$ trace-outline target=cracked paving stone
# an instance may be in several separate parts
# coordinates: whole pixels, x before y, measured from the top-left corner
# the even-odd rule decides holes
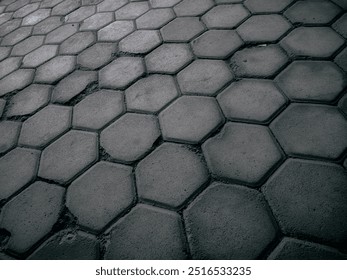
[[[59,82],[55,87],[52,94],[52,101],[54,102],[63,103],[67,102],[79,94],[86,89],[88,85],[96,81],[97,79],[97,72],[93,71],[83,71],[77,70]]]
[[[80,54],[78,55],[77,60],[77,64],[81,65],[83,67],[88,68],[93,70],[98,68],[108,63],[112,58],[112,54],[116,52],[116,48],[115,44],[111,43],[97,43],[85,50]]]
[[[172,7],[179,3],[182,0],[149,0],[150,3],[153,8],[159,8]]]
[[[116,21],[99,30],[97,34],[98,34],[98,40],[103,41],[118,41],[126,36],[131,33],[132,33],[135,27],[133,22],[131,21]]]
[[[76,54],[82,51],[94,43],[95,39],[95,36],[93,32],[78,32],[73,35],[67,39],[60,45],[60,49],[59,50],[60,54]]]
[[[181,89],[184,94],[192,94],[211,95],[215,95],[217,91],[223,87],[227,83],[233,79],[233,75],[226,63],[224,61],[216,60],[200,59],[196,60],[187,67],[178,73],[177,77],[178,83]]]
[[[48,83],[53,83],[60,79],[69,73],[72,72],[75,66],[76,58],[75,56],[57,56],[47,62],[39,67],[36,71],[35,81],[37,82]]]
[[[330,247],[306,241],[302,241],[297,239],[285,237],[282,240],[272,252],[267,259],[274,260],[346,260],[347,256],[334,249]]]
[[[236,52],[230,60],[231,67],[233,71],[237,76],[242,77],[268,77],[274,75],[278,71],[288,62],[288,58],[283,50],[277,45],[271,45],[246,48]]]
[[[9,74],[13,72],[19,68],[21,63],[21,58],[19,57],[10,57],[0,62],[0,79],[1,79]]]
[[[11,232],[11,236],[7,245],[8,249],[12,250],[19,253],[23,253],[47,234],[48,234],[58,218],[63,205],[63,197],[65,189],[59,186],[42,182],[35,182],[12,200],[5,205],[2,211],[0,226]]]
[[[127,86],[135,80],[140,77],[145,73],[144,64],[142,59],[138,57],[120,57],[115,60],[99,71],[99,83],[101,87],[112,88],[123,88]]]
[[[119,220],[110,231],[110,238],[108,246],[106,248],[105,259],[111,260],[126,259],[130,260],[137,259],[145,260],[162,259],[171,260],[180,259],[186,259],[184,240],[182,240],[182,234],[183,226],[180,217],[177,213],[163,209],[143,204],[138,204],[124,217]]]
[[[168,44],[164,44],[159,47],[153,51],[145,57],[145,61],[147,68],[148,72],[152,73],[156,73],[175,74],[185,66],[189,64],[193,59],[193,55],[190,49],[188,44],[179,44],[172,43]]]
[[[36,24],[40,22],[50,16],[51,9],[39,9],[23,18],[22,25],[23,26],[35,25]]]
[[[339,69],[334,63],[326,61],[295,61],[275,79],[279,86],[288,97],[293,100],[310,100],[327,102],[335,100],[347,85],[347,78],[344,72]]]
[[[6,35],[1,42],[1,45],[5,46],[8,45],[14,45],[18,43],[31,35],[32,27],[24,26],[26,27],[21,27]]]
[[[207,136],[210,132],[221,124],[224,120],[224,118],[215,99],[210,97],[184,96],[178,99],[167,108],[159,114],[159,120],[164,140],[171,140],[181,142],[198,143]]]
[[[215,7],[206,13],[202,18],[203,22],[205,23],[208,28],[231,28],[235,27],[250,15],[248,11],[242,4],[233,4],[231,5],[219,5]]]
[[[347,147],[347,121],[338,111],[335,107],[322,105],[292,104],[278,117],[271,123],[270,128],[287,154],[292,155],[300,155],[332,159],[337,159]]]
[[[0,158],[0,185],[2,186],[0,190],[0,200],[5,199],[9,197],[19,190],[24,186],[33,180],[36,175],[38,162],[39,162],[40,152],[36,150],[21,148],[16,148],[8,153],[4,156]]]
[[[279,90],[276,87],[273,82],[269,80],[251,79],[244,79],[233,83],[221,93],[218,95],[217,99],[224,114],[228,119],[239,119],[252,121],[265,122],[269,120],[276,112],[286,104],[286,100]]]
[[[126,90],[125,93],[127,108],[131,110],[147,112],[157,112],[174,99],[179,96],[178,90],[174,81],[173,77],[168,75],[152,75],[147,77],[140,80]]]
[[[1,61],[9,56],[11,51],[11,47],[0,47],[0,61]]]
[[[198,155],[186,147],[182,145],[170,143],[164,143],[137,165],[135,173],[136,174],[137,190],[140,198],[165,204],[174,207],[179,207],[207,181],[209,175],[202,158]]]
[[[77,9],[80,5],[79,1],[73,0],[66,0],[55,6],[52,10],[52,15],[66,15],[71,12]]]
[[[178,17],[163,27],[160,31],[165,42],[187,42],[203,32],[205,28],[201,22],[198,17]]]
[[[130,3],[124,6],[115,12],[115,16],[117,20],[130,20],[135,19],[145,13],[149,10],[149,6],[147,2],[143,1],[144,2],[136,2]]]
[[[58,46],[56,45],[43,45],[34,51],[28,54],[23,58],[22,65],[24,67],[31,67],[33,68],[38,66],[46,62],[52,58],[57,54],[58,50]]]
[[[161,39],[159,33],[159,31],[149,30],[137,30],[120,41],[118,46],[119,50],[120,51],[128,53],[133,53],[140,54],[147,53],[157,47],[161,43]]]
[[[44,36],[33,36],[26,39],[13,47],[11,54],[13,56],[23,56],[27,54],[36,49],[42,45],[44,41]]]
[[[48,104],[51,95],[52,87],[47,85],[32,84],[21,91],[14,96],[12,98],[9,103],[9,106],[6,113],[6,117],[20,116],[27,115],[31,114]]]
[[[73,126],[83,128],[96,129],[94,130],[100,129],[113,119],[117,117],[123,113],[125,109],[125,105],[123,100],[123,96],[122,92],[117,91],[105,90],[101,90],[88,96],[80,102],[74,107],[73,120]]]
[[[13,18],[22,18],[28,15],[38,9],[40,5],[40,3],[31,3],[33,4],[29,4],[19,9],[13,14]]]
[[[97,134],[94,133],[71,130],[65,134],[46,148],[42,153],[39,170],[39,176],[47,179],[56,181],[61,183],[65,183],[72,179],[74,176],[93,163],[97,158],[98,151],[97,144]]]
[[[67,192],[66,205],[69,209],[77,218],[79,224],[96,231],[100,231],[117,216],[129,207],[135,198],[135,189],[133,185],[132,174],[132,167],[108,162],[99,162],[78,178],[69,186]]]
[[[48,105],[34,115],[29,118],[23,123],[19,139],[19,144],[36,148],[42,147],[46,145],[51,141],[61,135],[69,129],[71,125],[72,111],[71,107],[52,105]]]
[[[45,42],[47,44],[61,43],[68,38],[74,34],[78,31],[78,24],[66,24],[62,26],[61,26],[47,34]]]
[[[338,6],[328,1],[299,1],[295,3],[295,4],[285,11],[284,15],[293,23],[318,24],[325,24],[330,22],[334,18],[338,15],[341,10]]]
[[[346,223],[347,207],[345,200],[347,193],[347,175],[345,170],[340,166],[334,164],[304,160],[294,159],[288,159],[276,172],[270,180],[265,185],[262,189],[275,217],[284,233],[289,235],[298,237],[303,236],[313,238],[313,240],[323,240],[331,244],[338,245],[346,244],[347,238],[347,228]]]
[[[114,11],[120,8],[129,2],[127,1],[129,0],[120,0],[116,1],[112,0],[105,0],[98,4],[97,7],[97,11],[99,12],[110,11]]]
[[[6,100],[2,99],[0,99],[0,117],[1,117],[4,111],[6,104]]]
[[[113,21],[113,13],[109,12],[105,12],[107,13],[98,13],[84,20],[80,27],[80,31],[91,30],[98,30],[103,27],[107,25]]]
[[[95,6],[83,6],[72,12],[65,17],[66,18],[66,22],[80,22],[87,18],[91,16],[95,13]]]
[[[219,177],[233,179],[254,186],[258,185],[272,168],[282,160],[282,154],[272,137],[268,128],[259,125],[235,123],[227,123],[218,135],[209,139],[203,144],[202,149],[207,161],[208,166],[214,175]]]
[[[253,13],[270,12],[280,12],[283,10],[293,2],[295,0],[246,0],[244,3],[247,8]]]
[[[54,16],[52,17],[50,17],[39,23],[34,26],[33,30],[33,34],[36,35],[43,35],[48,33],[57,28],[63,24],[61,18],[62,17]]]
[[[344,44],[344,39],[329,27],[298,27],[289,33],[285,38],[281,40],[280,44],[290,55],[295,56],[324,57],[330,57],[336,51]]]
[[[86,233],[81,231],[72,232],[67,230],[68,231],[62,231],[56,234],[43,243],[34,253],[30,255],[29,260],[94,260],[98,259],[99,255],[99,249],[98,242],[95,236]]]
[[[172,9],[168,8],[163,8],[161,9],[152,9],[147,12],[136,20],[136,25],[138,29],[156,29],[160,28],[172,20],[176,17],[175,14]]]
[[[174,10],[177,16],[198,16],[203,14],[207,11],[214,6],[214,4],[213,0],[184,0],[178,4],[174,7]]]
[[[345,38],[347,38],[347,26],[346,28],[347,22],[347,14],[345,14],[339,18],[332,26],[335,30]]]
[[[209,30],[204,33],[196,39],[192,41],[192,45],[193,51],[195,55],[201,58],[216,58],[225,59],[233,53],[238,49],[244,44],[242,40],[238,34],[233,30]]]
[[[5,36],[19,27],[21,23],[21,20],[19,19],[15,19],[10,21],[9,21],[5,23],[0,26],[0,36],[3,37]]]
[[[278,39],[291,28],[291,24],[283,17],[280,15],[254,15],[248,19],[237,28],[238,33],[245,42],[264,42],[275,41]]]
[[[24,88],[32,82],[34,77],[34,73],[35,71],[31,69],[19,69],[14,72],[8,75],[2,79],[0,81],[0,97],[8,93],[16,90],[20,90]]]
[[[127,162],[132,162],[139,159],[151,149],[154,143],[160,137],[159,124],[157,118],[152,115],[147,115],[128,113],[103,130],[100,136],[100,141],[101,145],[112,158]]]
[[[193,259],[256,259],[263,251],[276,237],[276,228],[271,218],[266,202],[261,193],[255,190],[249,189],[243,186],[214,183],[201,194],[198,197],[184,212],[184,218],[186,222],[186,229]]]
[[[2,135],[0,139],[0,154],[3,153],[7,152],[8,150],[12,148],[16,145],[21,126],[21,122],[7,121],[1,121],[0,124],[0,135]]]

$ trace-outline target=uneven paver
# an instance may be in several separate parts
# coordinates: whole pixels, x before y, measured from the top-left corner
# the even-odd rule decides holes
[[[14,147],[16,145],[18,137],[18,133],[20,132],[21,124],[20,122],[8,121],[4,121],[0,122],[0,133],[2,136],[0,140],[0,154],[6,152],[10,149]]]

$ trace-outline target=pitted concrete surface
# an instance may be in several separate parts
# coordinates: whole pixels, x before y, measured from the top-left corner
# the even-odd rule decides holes
[[[343,0],[8,0],[0,0],[0,259],[299,259],[347,259],[347,242],[347,1]]]

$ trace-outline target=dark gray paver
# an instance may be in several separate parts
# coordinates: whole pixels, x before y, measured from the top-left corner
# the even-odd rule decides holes
[[[72,183],[68,188],[67,192],[66,205],[69,209],[77,218],[79,224],[96,231],[100,231],[104,227],[114,218],[128,207],[134,199],[135,191],[131,177],[132,171],[132,167],[106,162],[99,162]]]
[[[174,102],[167,108],[160,113],[159,116],[160,125],[162,130],[163,138],[166,140],[171,140],[181,142],[197,143],[207,136],[211,131],[219,126],[223,122],[224,118],[215,99],[210,97],[184,96]]]
[[[87,30],[98,30],[103,27],[112,22],[114,18],[114,17],[113,13],[109,12],[105,12],[107,13],[98,13],[84,20],[80,27],[81,32],[82,31]]]
[[[186,259],[184,244],[182,238],[182,223],[178,214],[170,211],[146,205],[139,204],[127,215],[118,221],[112,229],[110,233],[110,242],[106,249],[105,259],[126,259],[130,260],[135,259],[168,259]]]
[[[161,9],[152,9],[147,12],[141,16],[137,19],[136,20],[136,25],[138,29],[156,29],[160,28],[175,18],[175,14],[172,9],[168,8],[165,8]]]
[[[149,10],[149,6],[147,1],[143,1],[139,2],[132,2],[124,6],[115,12],[115,16],[117,20],[130,20],[135,19],[143,14]]]
[[[347,231],[346,221],[347,209],[345,198],[347,194],[345,187],[347,183],[347,175],[344,169],[340,166],[334,164],[294,159],[289,159],[284,163],[274,175],[265,185],[262,189],[271,208],[284,233],[289,235],[298,237],[303,236],[325,241],[336,245],[341,245],[346,243]]]
[[[292,104],[269,126],[287,154],[294,155],[299,155],[319,157],[334,159],[338,158],[347,146],[347,121],[338,111],[335,107],[320,105]]]
[[[0,118],[3,114],[3,112],[6,104],[6,100],[2,99],[0,99]]]
[[[175,5],[181,1],[182,0],[149,0],[150,3],[153,8],[160,8],[167,7],[171,7]]]
[[[112,54],[116,51],[116,47],[115,44],[111,43],[97,43],[80,53],[77,58],[77,64],[81,65],[83,67],[91,69],[96,69],[108,63],[112,58]]]
[[[162,40],[161,40],[159,31],[147,30],[138,30],[129,35],[120,41],[118,47],[120,52],[121,51],[127,53],[134,53],[138,54],[147,53],[154,49],[155,48],[160,44]]]
[[[196,16],[204,14],[207,11],[214,6],[214,2],[211,0],[184,0],[178,4],[174,7],[174,10],[177,16]]]
[[[63,24],[61,17],[57,16],[52,16],[39,23],[34,26],[33,30],[33,34],[37,34],[41,35],[42,34],[46,34],[50,32]]]
[[[347,15],[346,13],[338,19],[332,26],[335,30],[345,38],[347,38],[347,26],[346,28],[347,22]]]
[[[37,49],[32,52],[28,54],[23,58],[22,65],[24,67],[36,67],[40,65],[54,57],[57,53],[58,49],[58,45],[43,45]]]
[[[0,226],[10,232],[11,236],[7,245],[8,248],[19,253],[23,253],[48,233],[57,220],[63,203],[64,188],[59,186],[42,182],[36,182],[5,205],[2,211]]]
[[[210,186],[184,211],[184,215],[189,244],[194,259],[253,259],[257,258],[276,236],[276,228],[272,221],[265,201],[262,195],[258,192],[241,186],[233,185],[227,185],[215,183]]]
[[[126,36],[132,32],[133,32],[134,28],[134,23],[131,21],[116,21],[112,23],[99,30],[97,34],[98,34],[98,40],[105,41],[118,41]]]
[[[333,0],[331,1],[335,3],[344,9],[345,10],[347,10],[347,3],[343,0]]]
[[[2,135],[0,139],[0,154],[6,152],[10,149],[14,147],[16,145],[21,126],[21,122],[7,121],[1,121],[0,124],[0,135]]]
[[[345,94],[340,100],[338,104],[339,108],[345,113],[346,116],[347,114],[347,95]]]
[[[130,162],[137,160],[140,158],[151,149],[154,143],[160,135],[158,120],[155,116],[129,113],[123,116],[119,119],[103,130],[100,136],[100,144],[110,156],[121,161]]]
[[[162,37],[165,42],[188,42],[196,36],[200,34],[204,31],[204,27],[198,17],[178,17],[160,29]]]
[[[0,81],[0,97],[10,92],[17,90],[21,90],[32,82],[34,77],[34,73],[35,71],[31,69],[19,69],[14,72],[8,75],[2,79]]]
[[[279,109],[285,105],[286,101],[284,97],[276,87],[273,82],[269,80],[253,79],[243,79],[240,81],[235,82],[218,95],[217,99],[224,114],[228,119],[239,119],[252,121],[265,122],[269,120]]]
[[[93,32],[78,32],[67,39],[61,44],[59,50],[60,54],[77,54],[79,53],[94,43],[95,39],[95,36]]]
[[[71,130],[47,147],[43,152],[41,158],[39,172],[40,177],[59,182],[64,183],[70,180],[78,173],[94,162],[97,158],[97,135],[94,133]]]
[[[139,197],[153,201],[166,204],[174,207],[178,207],[199,188],[208,180],[208,174],[206,168],[202,160],[199,156],[182,145],[169,143],[164,143],[158,148],[138,164],[136,170],[136,176],[137,188]]]
[[[274,140],[271,135],[269,130],[265,127],[251,124],[227,123],[221,132],[216,136],[207,140],[202,146],[203,152],[206,158],[209,168],[214,175],[218,177],[233,179],[251,185],[258,185],[271,169],[282,159],[282,155]]]
[[[246,0],[244,3],[247,8],[252,12],[280,12],[285,9],[288,5],[292,3],[294,0]]]

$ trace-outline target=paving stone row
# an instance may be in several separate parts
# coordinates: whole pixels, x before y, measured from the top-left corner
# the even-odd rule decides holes
[[[342,0],[36,0],[2,0],[0,7],[0,259],[319,259],[347,259],[347,212],[347,94],[346,2]]]

